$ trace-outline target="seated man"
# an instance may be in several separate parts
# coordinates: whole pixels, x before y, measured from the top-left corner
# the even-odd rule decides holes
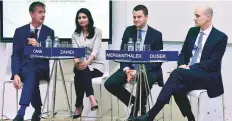
[[[16,89],[20,89],[20,82],[22,81],[24,84],[22,90],[20,101],[19,103],[21,106],[16,117],[15,117],[13,121],[23,121],[24,119],[25,111],[27,107],[28,107],[30,103],[35,109],[35,111],[31,119],[33,121],[40,121],[41,108],[42,104],[40,95],[39,84],[39,80],[42,79],[49,79],[49,60],[38,59],[34,59],[29,56],[24,55],[24,47],[27,46],[33,46],[38,47],[40,42],[45,42],[47,36],[50,36],[53,41],[54,37],[54,31],[48,27],[44,25],[43,24],[45,16],[45,6],[43,3],[39,2],[34,2],[30,5],[29,10],[32,19],[31,23],[28,24],[23,26],[16,29],[13,39],[13,48],[11,65],[12,71],[12,77],[14,86]],[[33,33],[30,34],[30,30],[35,32],[33,36],[32,35]]]
[[[133,19],[134,25],[132,26],[127,27],[125,31],[122,39],[121,50],[124,50],[124,45],[128,43],[130,37],[131,38],[132,38],[135,43],[137,39],[141,40],[141,45],[150,45],[151,50],[163,50],[162,34],[158,31],[147,25],[148,13],[148,12],[147,8],[143,5],[137,5],[133,10]],[[127,106],[128,106],[131,93],[126,90],[123,86],[125,84],[130,82],[135,79],[136,74],[136,70],[134,66],[134,64],[130,63],[131,64],[125,63],[120,63],[120,69],[115,72],[105,83],[105,88],[111,93],[117,97]],[[159,86],[163,86],[163,80],[162,71],[161,67],[162,63],[154,63],[150,64],[146,64],[146,66],[148,81],[150,90],[156,81],[158,82]],[[145,109],[146,101],[147,97],[144,85],[143,83],[142,92],[142,103],[141,101],[143,111],[141,112],[145,114]],[[135,115],[137,115],[139,106],[137,104]],[[132,99],[132,104],[136,103],[135,102],[134,96]],[[132,115],[132,110],[129,118],[129,119],[133,118]]]
[[[212,24],[213,11],[211,7],[203,6],[205,7],[198,7],[195,11],[195,23],[197,27],[190,28],[179,56],[178,64],[178,68],[173,71],[161,91],[159,95],[156,103],[152,109],[148,113],[136,118],[135,121],[153,121],[153,120],[159,112],[164,106],[165,104],[169,103],[170,97],[173,95],[176,102],[183,116],[187,116],[188,121],[195,121],[194,115],[191,110],[191,106],[189,101],[187,97],[188,92],[195,90],[202,89],[206,89],[209,97],[211,98],[219,96],[224,93],[222,80],[221,75],[221,62],[226,48],[227,42],[227,35],[213,27]]]

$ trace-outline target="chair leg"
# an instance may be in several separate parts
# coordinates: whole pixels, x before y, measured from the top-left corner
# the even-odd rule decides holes
[[[120,111],[119,107],[120,109],[119,103],[119,99],[117,97],[118,108],[117,117],[117,121],[120,117],[119,116],[119,109]]]
[[[47,112],[49,116],[49,84],[48,82],[47,89]]]
[[[70,82],[70,109],[71,113],[74,113],[74,111],[72,111],[72,84],[74,83]],[[73,121],[73,118],[71,117],[70,121]]]
[[[72,110],[72,83],[70,83],[70,102],[71,112]]]
[[[199,121],[200,109],[200,98],[199,96],[198,101],[197,112],[197,116],[196,117],[197,121]]]
[[[42,114],[48,113],[46,114],[49,115],[49,84],[48,82],[47,87],[44,100],[43,103]],[[45,106],[46,104],[47,106],[47,112],[44,112]]]
[[[111,104],[111,121],[113,121],[113,106],[112,99],[112,95],[110,95],[110,98],[111,102],[110,100]]]
[[[100,85],[100,106],[99,111],[100,117],[99,115],[100,121],[102,121],[102,94],[101,83]]]
[[[162,113],[163,111],[163,121],[165,121],[165,111],[163,107],[162,111],[163,109]]]
[[[4,106],[5,92],[5,84],[8,83],[12,83],[12,81],[7,81],[3,83],[3,87],[2,96],[2,103],[1,116],[1,121],[3,121],[4,113],[3,115],[4,111]],[[18,91],[16,88],[16,115],[18,111]]]
[[[202,94],[203,93],[205,92],[203,92],[201,93],[200,94],[198,98],[198,103],[197,114],[197,118],[196,116],[197,121],[200,121],[200,118],[199,120],[200,116],[200,105],[201,107],[200,102],[200,98]]]
[[[47,97],[47,89],[45,95],[45,96],[42,106],[43,104],[42,110],[42,114],[44,114],[44,108],[46,103]]]
[[[170,121],[172,121],[172,96],[170,99],[170,112],[169,117],[170,115]]]
[[[17,115],[18,107],[18,90],[16,88],[16,113]]]
[[[224,93],[222,96],[222,103],[223,115],[223,121],[227,121],[225,119],[225,111],[224,98]]]
[[[4,107],[4,101],[5,87],[5,81],[3,84],[2,98],[2,103],[1,116],[1,121],[3,121],[3,117]]]

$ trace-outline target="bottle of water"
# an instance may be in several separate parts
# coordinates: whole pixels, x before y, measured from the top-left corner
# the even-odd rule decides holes
[[[141,47],[141,40],[138,38],[135,44],[135,51],[141,51],[142,50]]]
[[[127,46],[128,50],[129,51],[134,51],[134,41],[133,43],[132,38],[129,38],[129,40],[127,44],[128,48]]]
[[[50,48],[48,47],[52,47],[52,41],[50,36],[47,36],[47,38],[45,42],[46,42],[45,47]]]
[[[56,36],[54,40],[54,44],[53,47],[60,47],[60,42],[58,38],[58,36]]]

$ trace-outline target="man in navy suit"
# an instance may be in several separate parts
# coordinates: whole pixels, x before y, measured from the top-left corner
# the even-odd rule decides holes
[[[226,48],[227,42],[227,35],[213,27],[212,24],[213,11],[211,7],[205,6],[201,6],[203,7],[198,7],[195,11],[195,23],[197,27],[190,28],[179,56],[178,64],[178,68],[173,71],[161,91],[159,95],[156,103],[152,109],[148,113],[136,118],[136,121],[152,121],[158,113],[164,106],[165,104],[169,103],[170,97],[173,95],[176,102],[183,116],[188,118],[188,121],[195,121],[193,113],[192,114],[190,103],[187,97],[187,93],[192,90],[206,89],[209,97],[211,98],[219,96],[223,94],[224,92],[221,74],[221,62]]]
[[[24,47],[27,46],[31,46],[38,47],[40,42],[45,45],[45,41],[48,35],[49,36],[53,39],[54,39],[54,31],[48,27],[44,25],[43,24],[45,17],[45,6],[43,3],[39,2],[34,2],[30,5],[29,10],[32,19],[31,23],[23,26],[16,29],[15,32],[13,39],[13,48],[11,65],[12,71],[12,77],[14,86],[16,89],[20,89],[20,83],[23,82],[24,86],[23,84],[22,92],[19,104],[21,106],[16,116],[13,121],[23,121],[24,119],[25,111],[27,107],[28,107],[30,103],[35,108],[35,112],[34,112],[31,120],[34,121],[40,121],[41,107],[42,106],[39,87],[39,81],[40,79],[44,79],[48,80],[49,78],[49,60],[37,59],[30,58],[29,56],[25,55],[24,54]],[[34,31],[34,35],[32,36],[31,30],[32,31]]]
[[[146,6],[142,5],[137,5],[133,10],[133,19],[134,25],[132,26],[127,27],[125,31],[123,36],[120,50],[124,50],[124,45],[128,43],[130,37],[133,40],[134,44],[137,40],[137,38],[140,38],[142,46],[143,45],[150,45],[150,49],[153,50],[163,50],[162,33],[158,31],[147,25],[148,13]],[[115,72],[105,83],[105,88],[111,93],[120,99],[124,104],[128,106],[131,93],[126,90],[123,86],[125,84],[130,82],[135,79],[136,74],[136,70],[133,63],[120,63],[120,69]],[[147,64],[145,65],[146,67],[148,79],[149,87],[151,89],[154,83],[157,82],[159,86],[163,86],[163,80],[162,71],[161,67],[162,63],[153,63],[151,64]],[[145,108],[146,100],[147,96],[145,90],[142,90],[142,109],[144,109],[143,113],[145,113]],[[136,112],[135,114],[137,115],[139,106],[137,104]],[[132,110],[130,115],[129,119],[133,118],[132,115]],[[132,103],[135,103],[135,100],[133,96],[132,101]],[[134,108],[131,109],[133,110]]]

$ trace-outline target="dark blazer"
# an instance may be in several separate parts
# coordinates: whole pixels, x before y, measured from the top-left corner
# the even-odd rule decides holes
[[[150,45],[150,49],[155,51],[156,50],[162,50],[163,48],[162,33],[156,30],[149,26],[148,27],[148,28],[145,39],[144,44]],[[132,38],[134,42],[135,43],[137,39],[137,27],[134,25],[132,26],[127,27],[123,35],[121,46],[120,50],[124,50],[124,45],[128,43],[130,37],[131,38]],[[162,63],[153,63],[151,64],[146,64],[146,68],[147,72],[152,72],[158,74],[158,82],[159,86],[163,86],[163,80],[162,71],[161,67]],[[120,68],[122,71],[124,67],[128,67],[132,69],[133,69],[132,63],[120,63]]]
[[[28,56],[24,55],[24,47],[28,45],[28,40],[26,39],[30,37],[30,24],[26,24],[28,25],[25,25],[16,29],[14,34],[13,41],[13,49],[11,63],[12,75],[19,74],[22,67],[24,66],[28,66],[28,62],[29,64],[31,62],[31,58]],[[51,36],[51,39],[54,40],[54,31],[50,28],[44,25],[42,25],[39,35],[39,39],[37,41],[39,42],[44,41],[44,44],[47,37],[47,36]],[[36,59],[36,64],[40,66],[48,68],[48,76],[49,74],[49,60],[41,59]]]
[[[200,62],[190,66],[190,69],[194,69],[203,71],[208,72],[210,76],[208,81],[207,82],[207,88],[208,96],[211,97],[215,97],[220,95],[224,93],[223,85],[222,81],[221,72],[221,62],[226,48],[228,36],[227,35],[213,27],[212,30],[209,35],[204,46],[201,57]],[[183,46],[180,55],[179,54],[178,66],[184,64],[188,64],[190,60],[190,57],[192,57],[192,52],[195,42],[200,31],[200,27],[194,27],[189,30]]]

